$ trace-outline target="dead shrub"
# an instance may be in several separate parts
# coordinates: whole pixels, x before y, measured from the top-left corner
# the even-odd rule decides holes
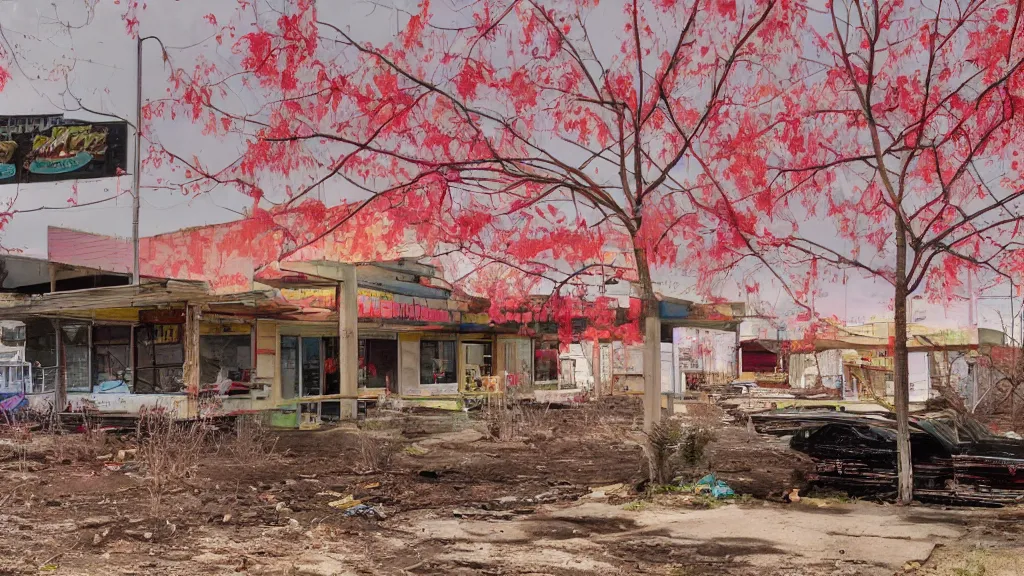
[[[58,430],[49,434],[52,456],[55,461],[60,463],[78,461],[91,461],[105,454],[112,453],[108,435],[104,432],[87,427],[83,433],[69,434]]]
[[[272,455],[279,439],[272,431],[269,420],[269,413],[261,413],[243,415],[236,418],[234,422],[233,436],[229,444],[229,450],[233,458],[240,463],[252,463],[266,458]]]
[[[141,414],[137,422],[136,439],[138,446],[136,456],[138,461],[146,470],[150,493],[157,505],[165,492],[180,483],[195,476],[201,456],[205,450],[209,433],[207,427],[200,421],[179,422],[167,413],[160,411],[154,411]]]
[[[357,436],[359,455],[359,473],[374,473],[388,470],[391,466],[394,457],[402,447],[400,442],[396,439],[363,431],[358,431]]]
[[[497,442],[509,442],[518,438],[523,427],[524,416],[522,408],[504,395],[495,395],[488,397],[484,413],[487,431],[491,439]]]
[[[646,441],[643,448],[649,471],[649,479],[653,484],[660,485],[668,483],[683,470],[696,467],[704,463],[706,446],[715,439],[713,433],[709,428],[702,426],[685,426],[677,419],[666,419],[655,424],[650,432],[646,433]]]

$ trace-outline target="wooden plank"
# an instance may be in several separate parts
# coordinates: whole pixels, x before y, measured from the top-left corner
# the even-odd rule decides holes
[[[195,304],[188,304],[186,308],[186,321],[184,327],[184,334],[183,343],[184,349],[183,382],[190,398],[198,398],[200,375],[199,365],[200,347],[199,338],[200,332],[199,328],[201,320],[200,306]]]

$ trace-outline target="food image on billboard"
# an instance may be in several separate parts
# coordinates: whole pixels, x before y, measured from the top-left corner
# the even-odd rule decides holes
[[[109,122],[87,123],[52,115],[39,117],[23,116],[0,116],[0,184],[40,182],[110,177],[124,172],[127,158],[127,124],[123,122]]]

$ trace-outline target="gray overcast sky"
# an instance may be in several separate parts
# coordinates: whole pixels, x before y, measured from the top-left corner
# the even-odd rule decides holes
[[[75,100],[66,93],[65,76],[72,92],[87,108],[135,120],[135,43],[126,33],[121,16],[124,7],[105,0],[97,3],[91,24],[70,30],[61,23],[80,26],[88,17],[85,0],[0,0],[0,21],[5,38],[13,48],[20,66],[11,66],[12,80],[0,94],[0,114],[45,114],[77,108]],[[3,247],[45,257],[46,226],[53,225],[128,237],[131,230],[131,178],[127,177],[79,182],[77,188],[78,207],[67,208],[74,191],[70,182],[0,187],[0,201],[16,196],[15,209],[55,208],[16,215],[0,237]],[[227,187],[199,197],[187,197],[176,191],[155,188],[160,174],[144,173],[140,227],[144,234],[156,234],[184,227],[234,220],[251,200]],[[207,40],[212,28],[201,23],[203,15],[214,12],[222,22],[229,20],[237,6],[236,0],[151,0],[140,16],[142,35],[158,34],[167,46],[188,46]],[[886,314],[890,288],[854,278],[847,284],[835,285],[818,305],[819,310],[855,322]],[[195,126],[181,120],[156,126],[155,135],[167,148],[214,161],[232,159],[239,152],[239,143],[196,137]],[[395,24],[389,12],[355,0],[321,0],[319,9],[335,22],[343,21],[362,36],[379,39],[393,33]],[[167,77],[157,45],[147,42],[144,52],[144,99],[160,98],[164,94]],[[219,47],[209,42],[197,48],[171,51],[178,67],[189,69],[198,54],[218,63],[232,58],[229,40]],[[966,305],[947,308],[917,303],[927,323],[952,326],[966,323]],[[686,296],[692,283],[668,271],[658,271],[662,293]],[[981,300],[978,319],[985,325],[1000,327],[996,307],[1007,313],[1005,300]],[[85,119],[99,118],[82,111],[66,112],[68,116]],[[393,0],[404,8],[415,9],[414,0]],[[345,195],[343,188],[324,192],[336,198]],[[737,298],[736,293],[722,295]]]

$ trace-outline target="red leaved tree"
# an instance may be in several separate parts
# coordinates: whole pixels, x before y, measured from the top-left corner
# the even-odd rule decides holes
[[[854,271],[892,286],[895,342],[894,371],[898,435],[899,501],[910,502],[913,489],[908,423],[909,399],[907,332],[907,297],[925,291],[937,300],[961,296],[966,274],[986,275],[993,280],[1021,273],[1024,262],[1018,239],[1024,214],[1024,179],[1018,157],[1024,108],[1024,40],[1020,39],[1018,3],[1008,0],[943,0],[922,3],[897,0],[870,0],[866,2],[834,1],[811,20],[799,70],[791,86],[779,94],[776,107],[756,110],[760,118],[736,138],[736,147],[757,149],[753,175],[715,169],[732,161],[728,152],[711,162],[705,175],[717,189],[718,220],[739,232],[729,243],[715,246],[741,261],[769,271],[810,313],[810,300],[826,281],[836,283],[840,274]]]
[[[348,225],[359,213],[392,222],[395,233],[411,234],[434,251],[456,249],[477,267],[493,263],[549,279],[551,289],[585,290],[597,278],[619,277],[637,283],[648,347],[645,369],[646,424],[660,417],[657,351],[660,337],[652,268],[676,266],[691,255],[687,244],[703,240],[700,168],[705,159],[724,155],[744,121],[743,107],[770,97],[765,88],[789,69],[778,54],[794,52],[799,44],[793,33],[803,20],[802,8],[789,0],[638,0],[600,3],[592,1],[485,0],[457,6],[423,0],[414,12],[396,11],[398,35],[375,42],[338,15],[319,12],[312,0],[299,0],[274,13],[244,2],[229,30],[242,30],[242,22],[255,29],[234,41],[240,70],[197,66],[195,73],[174,72],[172,97],[150,111],[156,115],[185,114],[213,134],[244,134],[245,148],[237,161],[216,168],[155,148],[155,154],[185,165],[198,189],[212,182],[235,184],[259,200],[272,182],[286,181],[287,199],[270,213],[302,203],[328,183],[343,187],[357,197],[343,217],[318,225],[326,234]],[[233,105],[235,84],[259,103],[258,112],[243,112]]]

